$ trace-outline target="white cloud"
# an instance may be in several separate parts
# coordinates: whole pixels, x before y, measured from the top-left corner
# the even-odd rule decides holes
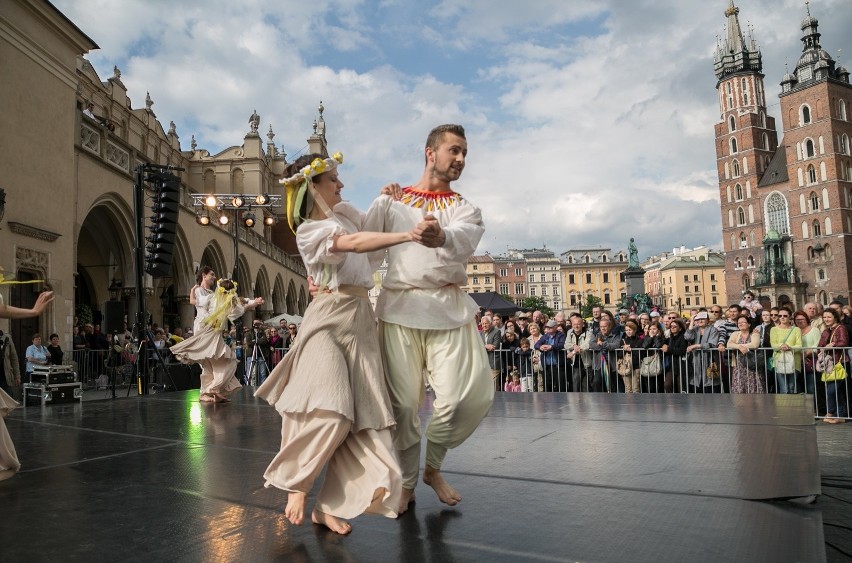
[[[459,122],[467,127],[470,144],[469,164],[457,188],[482,208],[488,229],[480,251],[546,244],[558,252],[571,247],[600,245],[623,249],[632,235],[644,255],[681,245],[718,245],[721,237],[713,127],[719,117],[711,55],[725,23],[726,0],[653,0],[570,3],[561,0],[513,1],[318,0],[311,3],[212,0],[205,3],[127,1],[119,4],[105,0],[56,0],[56,5],[103,48],[88,57],[104,78],[117,63],[135,107],[141,107],[149,90],[162,123],[174,120],[186,149],[191,133],[212,153],[242,142],[252,110],[258,109],[263,133],[271,126],[291,157],[304,148],[320,99],[324,104],[330,147],[348,155],[342,174],[348,197],[364,208],[385,182],[413,183],[422,172],[422,147],[429,129],[438,123]],[[762,49],[770,114],[778,118],[778,86],[786,59],[793,68],[801,51],[799,23],[805,12],[800,0],[738,0],[742,27],[752,22]],[[851,56],[849,0],[814,0],[810,12],[820,19],[823,45],[836,59],[838,48],[845,48],[841,63]],[[415,53],[410,60],[401,60],[401,53]]]

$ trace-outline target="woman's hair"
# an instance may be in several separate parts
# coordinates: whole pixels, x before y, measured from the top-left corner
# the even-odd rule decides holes
[[[34,333],[32,336],[31,340],[35,340],[37,338],[41,338],[41,337],[40,333]]]
[[[832,308],[826,308],[823,312],[823,314],[830,313],[833,317],[835,322],[838,323],[840,322],[840,315],[837,310],[836,310]]]
[[[629,320],[624,323],[625,328],[630,327],[635,333],[638,329],[638,326],[636,322],[632,320]]]
[[[749,324],[750,326],[751,322],[751,319],[749,315],[747,314],[741,314],[737,317],[736,322],[738,323],[740,319],[745,319]]]
[[[671,321],[670,325],[671,327],[671,324],[676,324],[679,328],[681,332],[685,332],[685,324],[681,318],[678,318]]]
[[[316,153],[311,153],[299,157],[286,168],[284,177],[288,178],[298,173],[304,168],[312,163],[316,159],[325,159],[323,155]],[[300,217],[307,217],[312,205],[310,191],[307,191],[301,203],[300,209],[294,210],[294,214]],[[315,184],[326,172],[316,175],[311,179]]]
[[[201,283],[204,276],[213,271],[213,268],[209,266],[201,266],[196,274],[196,283],[199,284]]]
[[[793,313],[792,317],[794,322],[795,322],[796,317],[804,317],[810,323],[810,319],[806,312],[802,310],[798,310]]]
[[[58,334],[54,333],[49,336],[49,339],[58,338]]]

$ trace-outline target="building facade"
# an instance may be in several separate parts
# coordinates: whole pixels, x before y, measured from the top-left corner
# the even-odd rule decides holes
[[[646,268],[646,292],[651,296],[653,305],[665,310],[683,312],[713,305],[728,305],[728,299],[725,282],[725,256],[704,246],[692,250],[678,249],[662,258],[655,257]],[[735,302],[741,300],[737,295]]]
[[[526,263],[523,259],[523,256],[494,256],[495,282],[497,291],[508,299],[519,305],[527,298],[526,284],[527,274]]]
[[[624,273],[628,266],[626,251],[613,251],[608,248],[580,248],[564,251],[559,258],[562,283],[565,290],[565,309],[572,311],[578,310],[589,295],[599,298],[604,307],[613,307],[626,296],[626,285]]]
[[[284,194],[278,183],[286,165],[285,157],[274,148],[271,126],[265,144],[258,133],[259,115],[239,144],[214,154],[197,148],[193,138],[189,151],[183,149],[173,122],[165,129],[156,115],[149,95],[143,108],[133,108],[117,67],[104,81],[84,57],[98,45],[50,3],[43,0],[10,0],[0,3],[0,58],[3,62],[3,79],[0,83],[0,123],[5,134],[0,138],[0,182],[6,198],[0,198],[0,262],[8,278],[45,280],[44,284],[0,287],[5,303],[29,308],[43,285],[55,291],[55,301],[41,318],[0,322],[0,328],[11,331],[19,352],[25,349],[33,332],[59,334],[62,347],[70,351],[73,319],[83,306],[99,321],[107,301],[121,301],[126,320],[135,321],[136,291],[144,291],[144,303],[154,322],[191,327],[195,308],[187,300],[199,265],[211,265],[219,277],[229,274],[238,260],[241,293],[264,297],[268,303],[255,313],[264,318],[279,313],[302,314],[308,302],[305,270],[300,258],[282,249],[293,242],[284,221],[274,226],[245,227],[236,219],[226,227],[197,225],[191,195],[197,193]],[[141,288],[135,286],[135,250],[134,173],[138,165],[148,163],[180,168],[180,207],[171,277],[154,279],[146,275]],[[324,131],[316,131],[308,141],[312,150],[324,150]],[[239,255],[234,257],[234,227],[239,238]],[[83,112],[91,101],[93,118]],[[151,214],[149,197],[144,214]]]
[[[494,260],[489,254],[478,256],[471,256],[466,266],[467,278],[467,285],[461,289],[468,293],[472,293],[495,292],[496,286]]]
[[[739,9],[731,2],[725,13],[728,33],[719,43],[714,60],[721,119],[715,126],[716,147],[726,265],[726,287],[732,298],[749,289],[775,303],[791,302],[798,308],[811,299],[826,304],[834,299],[849,301],[852,275],[847,263],[852,254],[852,157],[850,151],[852,90],[847,69],[837,64],[821,46],[817,20],[808,13],[801,23],[803,51],[792,73],[786,73],[781,80],[780,108],[783,142],[778,143],[775,118],[768,113],[764,90],[761,54],[754,37],[745,38],[738,20]]]

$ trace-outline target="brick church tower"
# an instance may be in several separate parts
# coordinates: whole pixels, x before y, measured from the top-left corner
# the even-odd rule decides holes
[[[717,161],[726,264],[726,283],[732,300],[747,288],[774,304],[791,302],[799,309],[806,301],[817,300],[825,304],[835,298],[849,300],[850,272],[845,263],[852,257],[852,219],[849,212],[852,194],[852,159],[849,155],[849,138],[852,134],[847,108],[852,99],[847,70],[835,63],[820,46],[817,20],[808,14],[802,23],[804,50],[793,74],[786,73],[781,83],[781,114],[784,138],[779,148],[774,118],[767,114],[760,52],[753,38],[745,39],[738,21],[739,10],[731,0],[727,11],[727,36],[719,41],[714,62],[722,121],[715,126]]]

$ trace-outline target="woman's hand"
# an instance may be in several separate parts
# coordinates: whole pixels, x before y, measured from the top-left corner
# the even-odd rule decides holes
[[[403,190],[398,183],[392,183],[386,185],[382,187],[380,191],[380,195],[386,195],[391,196],[395,200],[400,200],[403,194]]]

